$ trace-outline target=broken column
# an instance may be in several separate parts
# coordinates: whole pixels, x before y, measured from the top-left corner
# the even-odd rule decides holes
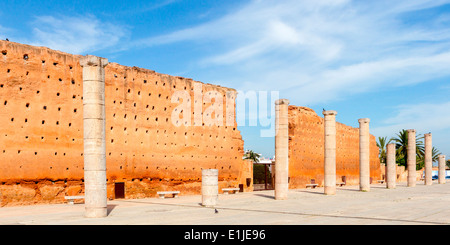
[[[329,195],[334,195],[336,192],[336,118],[337,112],[330,110],[328,111],[323,111],[324,119],[324,146],[325,144],[324,151],[324,194]]]
[[[359,176],[360,184],[360,191],[370,191],[370,151],[369,147],[370,143],[369,126],[370,119],[366,118],[358,119],[359,125],[359,163],[360,177]]]
[[[275,182],[275,200],[283,200],[287,199],[288,192],[289,186],[288,179],[289,175],[288,171],[289,167],[288,154],[288,110],[289,100],[285,99],[280,99],[275,102],[275,110],[276,114],[275,121]]]
[[[397,177],[396,170],[396,161],[395,156],[396,158],[396,153],[395,144],[388,144],[386,147],[386,188],[391,189],[392,189],[396,188],[396,181]]]
[[[108,63],[107,59],[89,55],[80,58],[80,64],[83,68],[83,115],[84,147],[84,175],[85,197],[85,216],[93,218],[107,217],[107,200],[106,177],[105,130],[105,67]]]
[[[431,133],[429,133],[424,135],[424,140],[425,144],[424,149],[425,156],[424,157],[425,170],[424,168],[425,177],[424,184],[427,185],[432,185],[432,137]]]
[[[446,156],[444,155],[439,155],[438,166],[438,183],[441,184],[445,184],[446,182]]]
[[[408,172],[407,185],[409,187],[415,187],[416,185],[416,132],[414,129],[411,129],[407,130],[408,139],[407,152],[407,168]]]
[[[216,169],[203,169],[202,172],[202,206],[209,207],[213,207],[217,204],[218,198],[218,170]]]

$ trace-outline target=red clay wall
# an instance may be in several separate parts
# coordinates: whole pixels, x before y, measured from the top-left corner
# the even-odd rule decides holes
[[[79,63],[80,56],[68,54],[42,47],[36,47],[4,41],[0,41],[0,111],[0,205],[62,202],[65,195],[77,195],[83,193],[83,140],[82,69]],[[114,182],[125,182],[127,198],[152,197],[160,190],[180,190],[182,194],[199,194],[201,187],[201,168],[219,168],[219,187],[231,186],[235,187],[244,182],[248,174],[243,174],[247,167],[242,159],[243,151],[243,140],[236,126],[178,126],[172,125],[171,116],[172,112],[180,103],[171,103],[171,97],[174,91],[181,90],[187,91],[192,95],[195,82],[191,79],[160,74],[150,70],[110,63],[105,67],[106,79],[105,97],[106,103],[106,139],[108,198],[114,198]],[[203,92],[218,92],[224,95],[228,91],[233,93],[231,100],[235,101],[235,90],[214,85],[202,84]],[[202,107],[203,111],[212,103],[204,103]]]
[[[310,179],[315,179],[318,184],[323,186],[324,148],[324,132],[323,117],[318,116],[312,109],[304,107],[289,106],[289,160],[290,188],[305,188],[305,185],[310,183]],[[336,122],[336,148],[336,174],[337,182],[341,182],[341,177],[346,176],[347,180],[347,184],[355,185],[359,184],[359,128],[355,128]],[[381,178],[380,163],[378,156],[378,149],[375,138],[372,134],[370,137],[370,175],[375,183]]]

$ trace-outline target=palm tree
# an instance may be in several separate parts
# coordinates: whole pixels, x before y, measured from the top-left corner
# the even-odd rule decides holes
[[[249,160],[253,160],[253,162],[258,163],[259,161],[259,159],[261,155],[251,150],[247,150],[249,151],[246,151],[244,156],[244,160],[251,159]]]
[[[396,161],[398,165],[406,165],[406,161],[403,164],[402,160],[406,160],[407,152],[407,148],[406,148],[408,143],[408,139],[406,130],[402,130],[397,134],[397,138],[391,138],[390,141],[394,141],[396,145]]]
[[[425,162],[425,153],[423,152],[422,154],[417,156],[417,169],[422,169],[424,166]],[[439,155],[441,155],[440,151],[436,148],[433,145],[432,150],[432,162],[437,162],[439,158]]]
[[[387,144],[388,144],[393,140],[391,139],[387,142],[386,143],[387,137],[378,137],[378,139],[376,143],[379,148],[379,155],[381,163],[386,163],[386,148]]]
[[[402,165],[406,167],[407,169],[407,153],[408,139],[408,135],[407,131],[403,129],[398,133],[396,138],[391,138],[390,140],[394,141],[396,144],[396,161],[398,165]],[[416,170],[421,164],[423,165],[424,148],[422,139],[425,137],[418,135],[417,134],[416,141],[416,159],[418,164],[416,164]]]
[[[432,149],[432,162],[438,162],[439,158],[439,155],[443,154],[436,148],[434,146]]]

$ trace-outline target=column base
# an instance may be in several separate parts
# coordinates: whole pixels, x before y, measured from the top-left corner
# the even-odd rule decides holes
[[[285,197],[275,197],[275,200],[286,200],[289,198]]]
[[[218,201],[218,194],[216,194],[207,195],[203,194],[202,197],[202,206],[207,207],[213,207],[217,205]],[[217,193],[217,189],[215,189],[215,192]],[[203,190],[205,190],[204,188]]]
[[[87,207],[85,209],[85,217],[88,218],[100,218],[107,217],[107,208],[105,207],[96,208],[90,207],[91,208]]]
[[[324,189],[324,194],[327,195],[335,195],[336,193],[336,188],[334,187],[329,187],[325,186]]]

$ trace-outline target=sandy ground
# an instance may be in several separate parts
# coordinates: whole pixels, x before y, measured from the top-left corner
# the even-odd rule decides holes
[[[67,204],[6,207],[0,208],[0,225],[17,225],[21,224],[32,225],[407,225],[450,224],[450,184],[438,184],[434,182],[432,186],[424,186],[422,182],[418,182],[416,187],[406,187],[406,183],[398,183],[396,189],[386,189],[384,184],[372,184],[370,192],[360,192],[357,186],[350,186],[338,187],[336,196],[328,196],[323,194],[323,188],[290,190],[288,200],[275,200],[273,191],[261,191],[224,195],[219,195],[218,205],[214,208],[201,207],[201,195],[161,199],[156,198],[140,199],[127,199],[108,201],[108,216],[104,218],[84,218],[84,204]]]

